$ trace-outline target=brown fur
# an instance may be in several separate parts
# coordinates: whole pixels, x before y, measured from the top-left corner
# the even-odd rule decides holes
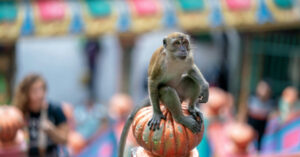
[[[148,73],[149,79],[154,80],[159,76],[160,76],[162,71],[161,67],[163,60],[164,62],[165,54],[163,54],[164,47],[163,49],[162,45],[160,48],[156,50],[152,56],[152,58],[151,58],[148,70]]]

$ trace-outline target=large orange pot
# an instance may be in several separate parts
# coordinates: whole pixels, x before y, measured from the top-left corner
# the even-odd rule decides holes
[[[7,143],[14,141],[15,138],[18,130],[22,128],[24,124],[24,120],[22,114],[16,107],[12,106],[2,105],[4,106],[0,106],[0,140],[3,144],[9,142]]]
[[[162,113],[166,116],[166,120],[161,120],[160,129],[155,131],[151,131],[147,125],[147,124],[152,117],[152,106],[146,107],[141,109],[136,115],[133,122],[132,126],[132,130],[138,144],[144,148],[147,153],[153,156],[164,156],[181,157],[185,157],[190,156],[194,147],[198,145],[202,139],[204,131],[204,126],[202,123],[202,130],[196,134],[192,133],[189,129],[178,123],[173,119],[171,114],[164,105],[160,105]],[[189,115],[187,103],[183,103],[182,108],[184,115]]]

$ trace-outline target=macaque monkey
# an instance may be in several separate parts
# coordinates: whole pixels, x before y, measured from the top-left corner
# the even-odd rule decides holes
[[[195,105],[197,102],[202,103],[206,103],[209,95],[208,90],[209,85],[193,61],[193,56],[191,49],[189,36],[183,33],[176,32],[169,35],[163,39],[163,46],[156,50],[152,56],[148,70],[148,88],[149,98],[145,99],[143,103],[135,108],[129,117],[123,129],[120,141],[119,152],[119,157],[123,157],[123,153],[127,135],[131,124],[137,112],[143,107],[151,105],[153,108],[153,114],[151,119],[148,123],[149,128],[154,131],[159,129],[160,121],[165,118],[160,109],[160,102],[166,106],[171,113],[174,120],[188,128],[194,133],[200,132],[202,123],[203,121],[202,114]],[[188,101],[190,116],[184,116],[181,107],[181,103],[186,100]],[[198,116],[201,121],[196,121]]]

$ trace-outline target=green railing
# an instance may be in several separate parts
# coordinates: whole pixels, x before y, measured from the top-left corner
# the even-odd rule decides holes
[[[273,92],[273,96],[278,97],[281,93],[284,88],[291,85],[297,87],[299,90],[299,84],[300,80],[299,76],[300,70],[300,33],[284,32],[281,33],[265,33],[253,36],[254,37],[249,40],[250,44],[250,51],[248,51],[251,55],[251,70],[250,87],[251,93],[254,93],[257,84],[259,80],[263,79],[269,82]]]

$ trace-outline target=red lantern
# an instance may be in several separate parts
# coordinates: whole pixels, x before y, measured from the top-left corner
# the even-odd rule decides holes
[[[155,131],[151,131],[147,125],[147,124],[152,117],[152,108],[151,106],[143,108],[136,114],[134,121],[132,125],[132,130],[138,144],[144,148],[146,154],[149,154],[153,156],[190,156],[192,153],[194,148],[199,144],[202,139],[204,131],[204,127],[202,123],[202,130],[196,134],[192,133],[189,129],[178,123],[173,119],[171,114],[164,105],[160,105],[162,113],[166,116],[166,120],[161,120],[160,129]],[[182,103],[182,110],[185,116],[189,115],[187,103]]]
[[[3,144],[6,143],[13,142],[16,136],[18,130],[22,128],[24,124],[24,120],[22,114],[16,107],[4,105],[5,106],[0,106],[0,140]]]

